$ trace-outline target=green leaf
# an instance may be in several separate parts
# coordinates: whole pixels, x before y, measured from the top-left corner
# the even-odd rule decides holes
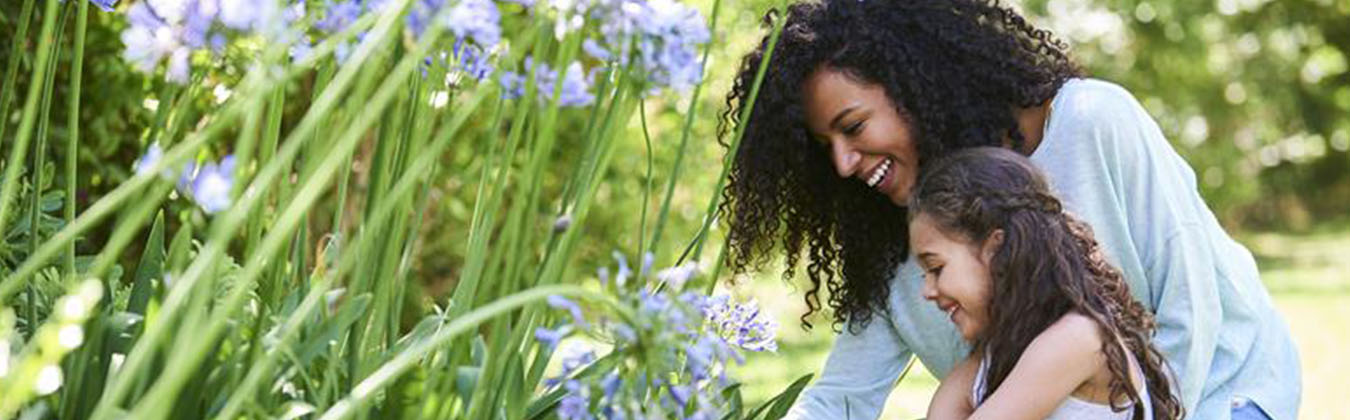
[[[108,347],[110,352],[127,354],[135,343],[136,338],[140,333],[144,319],[144,315],[142,314],[127,312],[116,312],[107,318],[105,322],[106,333],[111,340]]]
[[[782,392],[764,403],[753,411],[746,419],[754,419],[759,418],[759,415],[767,409],[768,410],[762,420],[775,420],[780,419],[785,416],[788,410],[808,383],[814,374],[806,374],[795,381]]]
[[[164,247],[164,223],[163,212],[159,211],[155,218],[142,255],[134,276],[131,296],[127,307],[129,312],[144,315],[147,306],[154,292],[153,279],[163,279],[166,255]]]
[[[556,404],[563,398],[566,390],[562,387],[557,387],[552,391],[536,398],[529,404],[524,419],[536,420],[544,418],[547,413],[551,413]],[[573,377],[580,379],[597,376],[611,371],[620,360],[620,352],[610,352],[584,368]]]
[[[722,396],[727,405],[726,414],[721,418],[724,420],[736,420],[742,418],[743,408],[743,399],[741,393],[741,388],[742,384],[736,383],[722,390]]]
[[[40,208],[42,212],[47,213],[54,212],[61,209],[64,203],[65,192],[62,190],[54,190],[43,194],[40,203]]]
[[[175,271],[185,266],[190,257],[192,241],[192,229],[190,224],[184,223],[181,226],[169,246],[169,251],[167,257],[166,271]]]
[[[478,377],[480,376],[482,369],[480,366],[461,366],[456,369],[456,390],[460,394],[460,398],[464,401],[469,401],[472,397],[474,388],[476,387]]]
[[[299,347],[298,359],[302,365],[307,364],[314,358],[328,348],[330,342],[339,340],[354,322],[361,318],[369,306],[372,299],[371,294],[365,293],[350,299],[331,317],[323,321],[316,329],[318,333],[307,338]]]

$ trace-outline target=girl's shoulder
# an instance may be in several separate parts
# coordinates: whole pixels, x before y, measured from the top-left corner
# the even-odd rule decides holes
[[[1086,315],[1071,311],[1053,323],[1037,336],[1028,347],[1028,352],[1033,349],[1047,353],[1052,357],[1063,357],[1085,362],[1097,361],[1105,356],[1102,352],[1103,336],[1101,329],[1096,321]]]

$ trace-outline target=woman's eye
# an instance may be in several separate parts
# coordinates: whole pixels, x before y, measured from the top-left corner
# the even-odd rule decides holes
[[[844,134],[849,135],[855,135],[860,132],[863,126],[863,122],[856,122],[844,128]]]

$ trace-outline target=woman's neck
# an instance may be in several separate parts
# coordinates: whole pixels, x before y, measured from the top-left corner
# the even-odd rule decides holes
[[[1013,113],[1018,125],[1019,130],[1024,140],[1022,148],[1018,151],[1025,155],[1030,156],[1040,144],[1044,134],[1045,124],[1050,115],[1051,110],[1050,106],[1051,102],[1048,100],[1039,105],[1027,108],[1014,108]],[[1005,139],[1004,146],[1011,147],[1012,145],[1009,139]]]

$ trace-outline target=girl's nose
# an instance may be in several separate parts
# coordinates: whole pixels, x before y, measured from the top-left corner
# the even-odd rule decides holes
[[[921,296],[928,300],[936,300],[938,297],[938,292],[935,285],[936,281],[929,276],[926,275],[922,284],[921,291]]]
[[[857,168],[861,160],[861,154],[847,145],[844,141],[836,140],[831,140],[831,149],[834,162],[838,175],[842,178],[852,177],[858,170]]]

